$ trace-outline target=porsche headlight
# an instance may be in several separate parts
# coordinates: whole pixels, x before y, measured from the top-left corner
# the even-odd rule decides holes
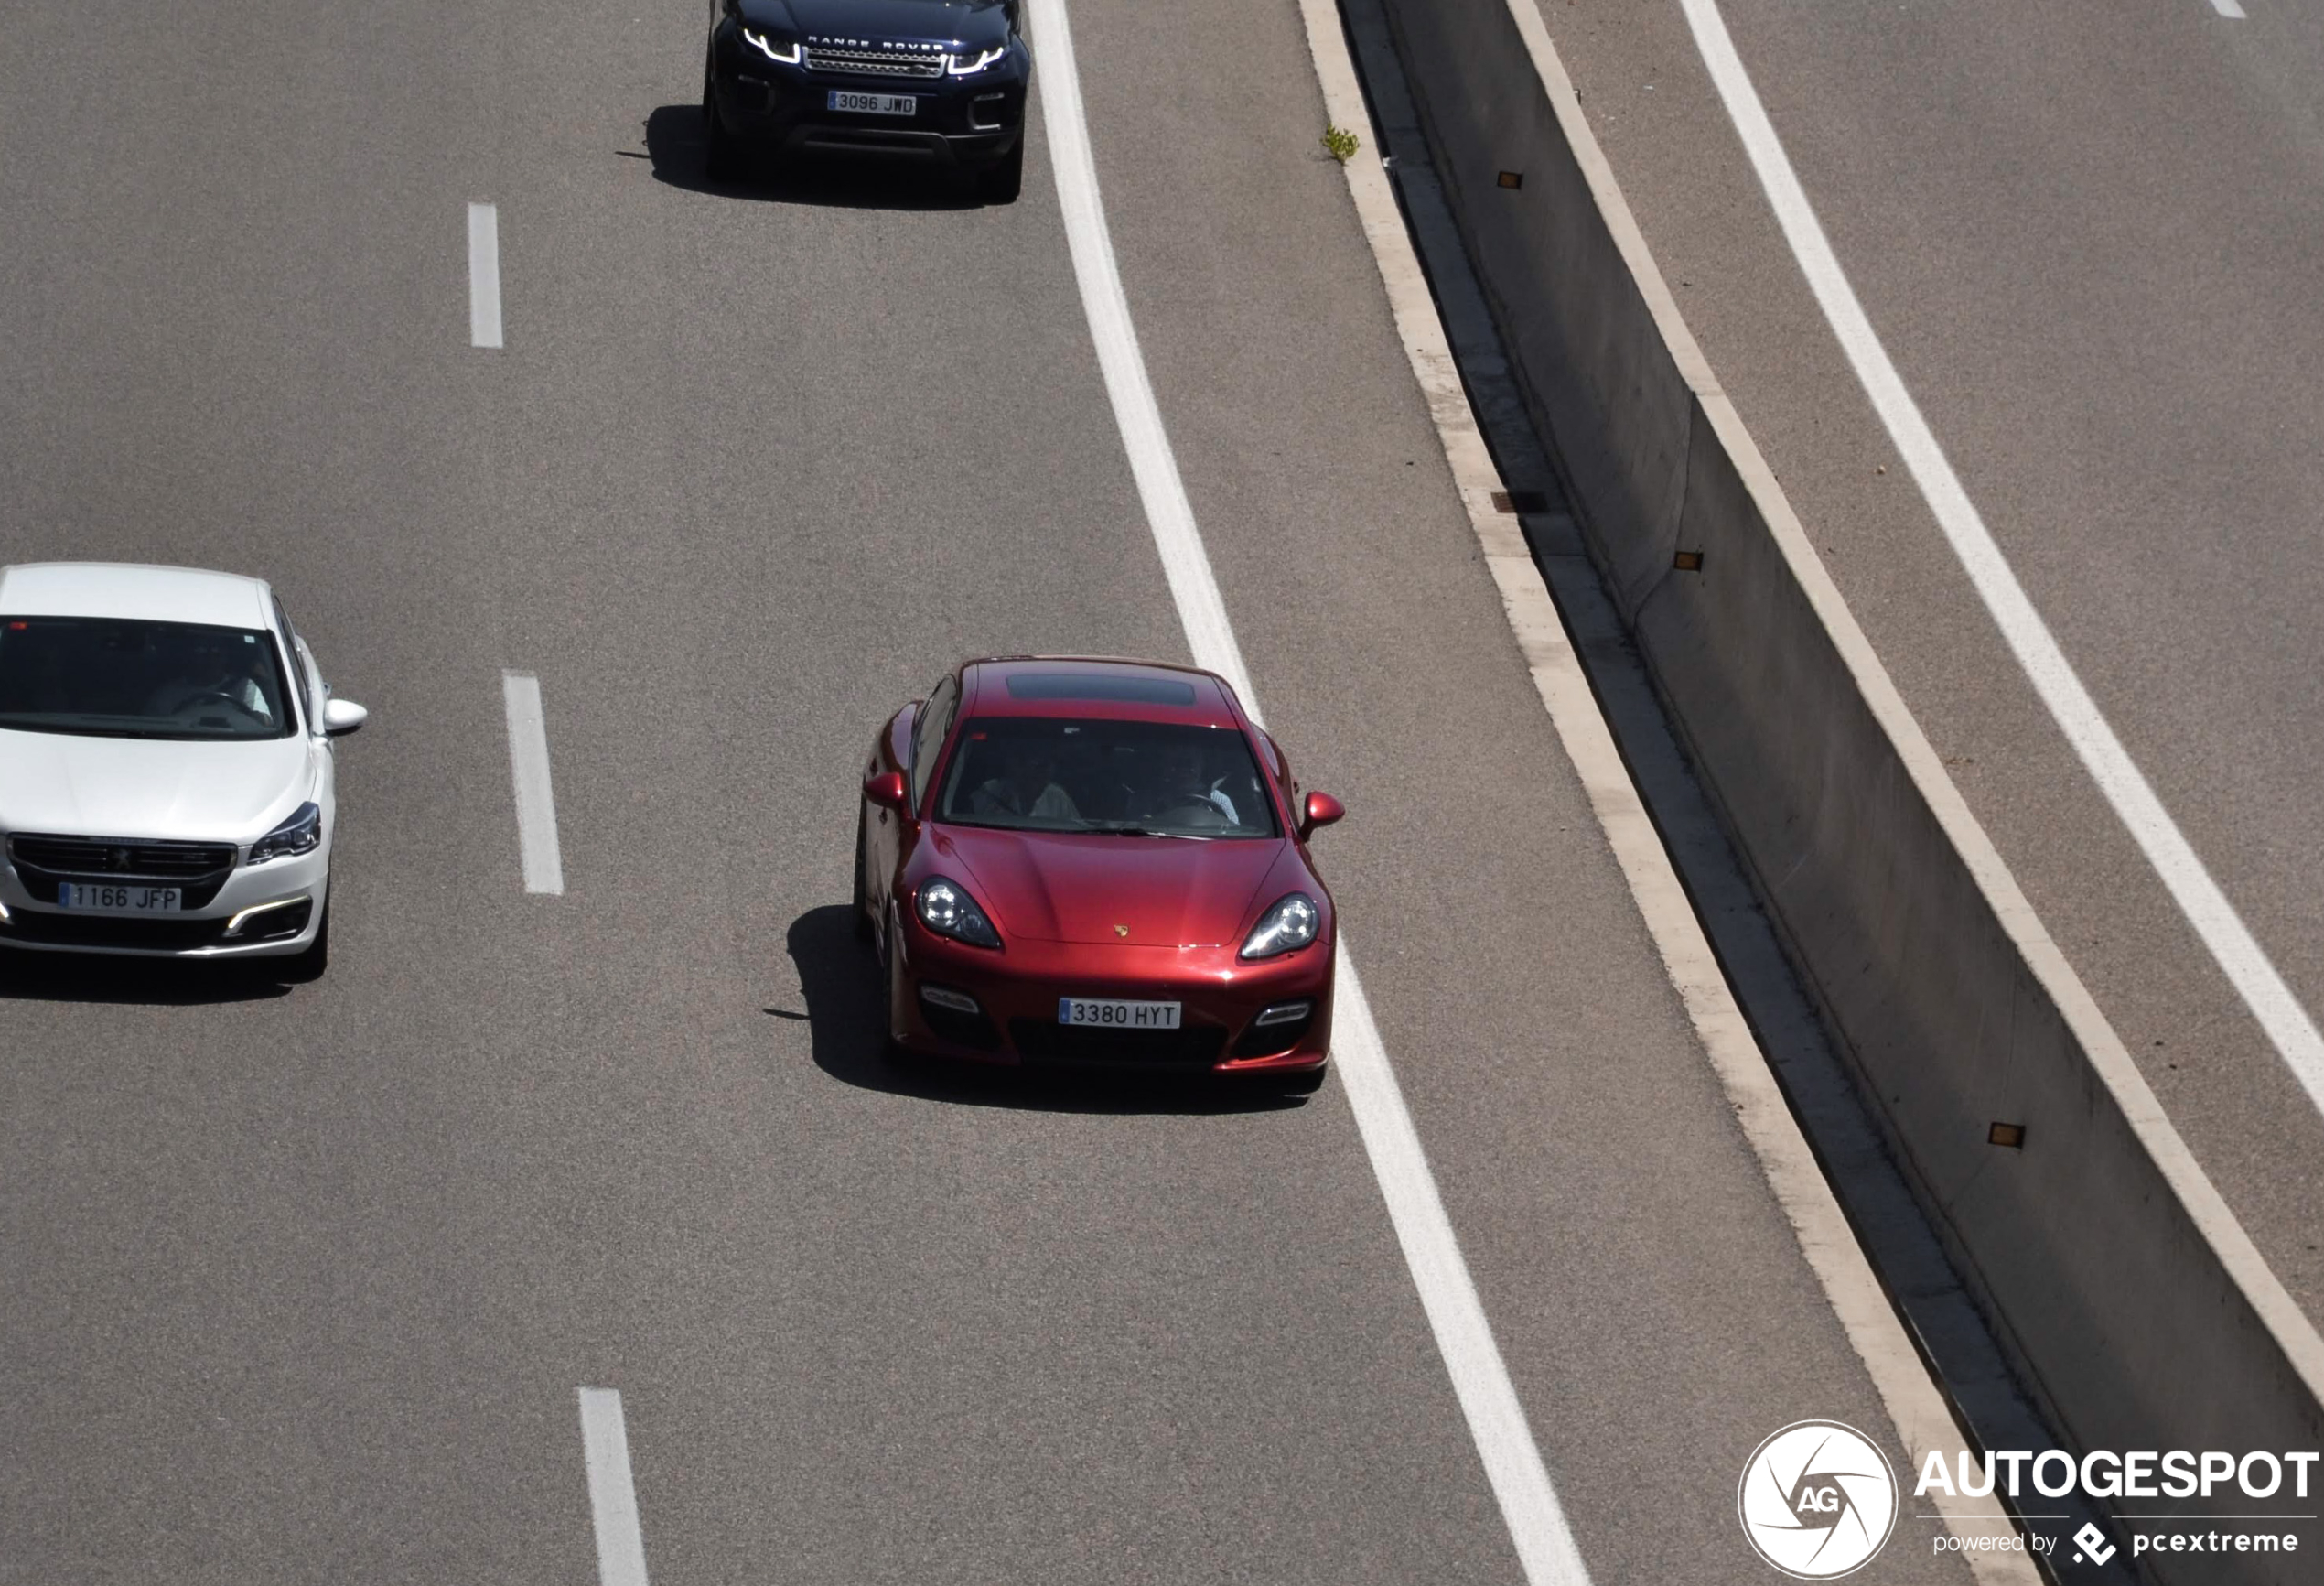
[[[772,38],[769,35],[748,28],[741,29],[742,38],[767,56],[769,59],[781,64],[799,64],[802,59],[802,45],[797,39],[782,40]]]
[[[939,876],[923,882],[918,890],[916,904],[920,922],[932,932],[980,947],[997,948],[1002,944],[995,928],[963,887]]]
[[[952,76],[965,76],[979,72],[1002,59],[1006,53],[1006,45],[988,48],[972,48],[963,51],[947,54],[946,70]]]
[[[1315,941],[1320,923],[1320,910],[1316,901],[1305,893],[1292,893],[1281,899],[1265,912],[1241,948],[1239,956],[1245,961],[1270,958],[1307,945]]]
[[[318,804],[309,802],[304,804],[287,819],[253,844],[249,862],[254,864],[279,858],[298,856],[312,852],[319,844],[322,833],[321,815]]]

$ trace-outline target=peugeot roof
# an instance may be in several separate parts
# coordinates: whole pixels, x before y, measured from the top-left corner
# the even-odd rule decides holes
[[[268,627],[269,589],[262,580],[238,575],[180,567],[128,564],[58,562],[0,566],[0,614],[14,616],[80,616],[181,622],[243,629]]]

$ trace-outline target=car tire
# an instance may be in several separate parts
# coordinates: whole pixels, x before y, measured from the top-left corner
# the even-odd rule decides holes
[[[1013,204],[1020,195],[1023,177],[1025,141],[1021,136],[1006,156],[977,172],[975,186],[978,198],[987,204]]]
[[[311,944],[300,953],[283,961],[280,977],[285,982],[296,984],[311,983],[320,978],[328,969],[329,955],[329,909],[328,894],[322,921]]]
[[[866,871],[867,825],[866,814],[860,804],[855,850],[853,901],[854,933],[857,940],[868,943],[873,939],[874,932],[868,910],[868,895]]]
[[[705,177],[712,183],[726,184],[737,181],[742,174],[740,150],[733,135],[726,126],[718,112],[709,63],[706,59],[703,90],[702,124]]]

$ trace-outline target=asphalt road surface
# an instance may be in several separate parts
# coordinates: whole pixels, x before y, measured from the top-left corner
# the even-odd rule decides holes
[[[846,918],[855,767],[877,722],[965,652],[1187,653],[1095,364],[1038,127],[1022,202],[978,209],[940,180],[844,168],[748,193],[699,178],[699,7],[244,4],[17,12],[0,85],[0,559],[132,558],[221,566],[272,577],[339,690],[373,713],[343,750],[332,972],[317,983],[0,963],[0,1582],[556,1582],[597,1578],[576,1388],[621,1393],[646,1557],[656,1582],[1515,1581],[1519,1569],[1338,1086],[1302,1105],[899,1079],[879,1063],[876,992]],[[1081,0],[1075,30],[1114,242],[1165,419],[1270,723],[1304,776],[1352,810],[1320,843],[1382,1028],[1515,1383],[1596,1580],[1730,1582],[1755,1571],[1733,1514],[1737,1475],[1761,1438],[1807,1416],[1888,1427],[1737,1127],[1533,693],[1446,471],[1337,167],[1294,8],[1199,0],[1170,12]],[[500,690],[508,670],[540,678],[565,890],[525,890]],[[504,346],[470,345],[466,214],[497,206]],[[1958,1581],[1909,1512],[1872,1581]]]
[[[2039,613],[2139,769],[2311,1019],[2324,1009],[2324,565],[2315,555],[2324,508],[2324,17],[2285,0],[2251,0],[2237,21],[2205,1],[1825,5],[1799,0],[1718,0],[1736,48],[1872,324]],[[1682,309],[1863,625],[1987,830],[2215,1183],[2308,1315],[2324,1319],[2324,1120],[2082,765],[1989,619],[1816,305],[1705,68],[1679,2],[1544,1],[1541,11]]]

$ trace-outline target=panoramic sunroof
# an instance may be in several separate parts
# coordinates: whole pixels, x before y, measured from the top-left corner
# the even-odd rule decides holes
[[[1158,705],[1192,706],[1197,695],[1191,684],[1158,678],[1094,674],[1022,674],[1007,676],[1006,688],[1013,698],[1029,700],[1079,700],[1128,702]]]

